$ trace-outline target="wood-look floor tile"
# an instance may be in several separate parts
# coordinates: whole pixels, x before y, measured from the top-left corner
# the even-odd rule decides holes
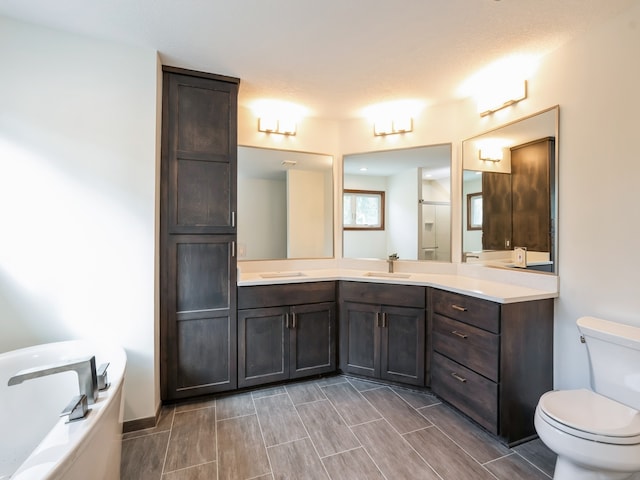
[[[514,453],[497,460],[486,463],[485,467],[495,475],[500,480],[549,480],[550,477],[532,465],[517,454]]]
[[[252,394],[254,399],[286,393],[285,386],[283,385],[279,385],[277,386],[264,388],[253,391]]]
[[[314,382],[302,382],[288,385],[287,384],[286,389],[289,394],[294,405],[326,399],[326,397],[318,385]]]
[[[122,441],[121,474],[121,480],[159,480],[162,474],[162,470],[168,443],[170,432],[165,430],[164,432],[156,433]]]
[[[424,428],[433,425],[425,417],[421,415],[388,387],[365,391],[361,393],[388,422],[401,434]]]
[[[379,413],[373,408],[351,384],[347,383],[340,383],[324,387],[324,392],[338,412],[349,426],[360,424],[381,418]]]
[[[165,473],[180,469],[214,461],[216,460],[216,434],[215,407],[196,409],[175,414],[164,470]]]
[[[351,427],[353,431],[383,474],[389,479],[418,480],[435,480],[439,478],[432,469],[390,425],[385,419]]]
[[[356,449],[323,458],[322,460],[332,480],[384,480],[383,476],[375,464],[362,447]]]
[[[440,403],[440,400],[436,397],[426,392],[420,392],[402,388],[396,387],[392,387],[392,390],[405,400],[408,404],[417,409],[422,407],[434,405]]]
[[[154,427],[123,433],[122,440],[125,440],[138,437],[140,436],[152,434],[170,430],[172,425],[175,408],[174,406],[162,406],[158,418],[156,425]]]
[[[321,387],[324,387],[337,384],[343,383],[347,383],[347,378],[342,375],[331,376],[325,377],[315,380],[316,384]]]
[[[430,466],[445,480],[473,479],[478,480],[495,480],[491,474],[438,429],[435,426],[403,435],[404,437]]]
[[[449,406],[442,404],[438,404],[433,406],[421,408],[418,411],[451,438],[469,454],[480,463],[484,463],[509,454],[512,451],[501,443],[495,438],[468,419],[455,411]]]
[[[354,378],[348,376],[348,381],[354,388],[360,392],[377,388],[385,386],[378,383],[368,381]]]
[[[227,396],[218,398],[216,403],[217,415],[217,420],[221,420],[241,416],[255,414],[255,408],[252,394],[250,393],[245,393]]]
[[[551,477],[553,477],[557,455],[551,450],[539,439],[536,439],[512,448],[527,460],[534,464],[544,472]]]
[[[286,479],[297,480],[327,480],[328,476],[320,459],[316,453],[310,440],[308,438],[267,448],[273,471],[274,480]]]
[[[248,479],[270,473],[270,467],[258,420],[256,414],[219,421],[217,422],[218,438],[218,467],[220,479]]]
[[[217,467],[216,462],[212,462],[187,468],[164,474],[161,480],[215,480],[217,477]]]
[[[216,407],[216,401],[215,397],[207,396],[202,397],[198,397],[190,400],[184,401],[179,404],[175,405],[175,412],[177,413],[202,408]]]
[[[330,455],[357,447],[361,445],[355,436],[338,415],[334,408],[328,400],[299,405],[296,407],[301,418],[321,458]]]
[[[266,447],[301,439],[307,437],[307,433],[288,395],[279,395],[259,398],[255,400],[256,409],[262,430]]]

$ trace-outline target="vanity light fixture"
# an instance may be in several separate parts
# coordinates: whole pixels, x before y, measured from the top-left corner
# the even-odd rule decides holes
[[[391,134],[395,134],[411,132],[413,129],[413,121],[411,117],[407,117],[403,118],[397,118],[390,120],[386,120],[382,121],[378,120],[374,122],[374,136],[382,136]]]
[[[490,91],[483,93],[482,97],[478,102],[478,110],[481,117],[486,116],[516,103],[527,98],[527,80],[509,80],[499,82],[493,85]]]
[[[287,135],[296,135],[296,126],[295,122],[281,119],[269,118],[264,118],[262,117],[258,119],[258,130],[262,132],[269,133],[273,133]]]

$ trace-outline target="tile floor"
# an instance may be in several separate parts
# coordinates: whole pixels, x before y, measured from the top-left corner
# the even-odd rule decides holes
[[[345,376],[336,376],[195,401],[163,408],[156,428],[124,434],[121,470],[123,480],[180,480],[373,479],[456,479],[505,479],[550,479],[553,475],[555,456],[538,439],[509,449],[451,408],[427,393],[382,385]]]

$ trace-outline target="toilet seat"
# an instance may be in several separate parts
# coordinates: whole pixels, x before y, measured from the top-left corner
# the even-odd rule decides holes
[[[542,418],[548,423],[568,434],[585,439],[602,443],[621,445],[635,445],[640,444],[640,412],[608,398],[586,389],[564,390],[547,392],[539,399],[538,410]]]

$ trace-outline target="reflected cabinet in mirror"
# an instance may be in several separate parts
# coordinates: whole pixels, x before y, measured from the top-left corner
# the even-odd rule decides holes
[[[558,127],[559,107],[552,108],[463,141],[463,262],[479,262],[493,266],[557,273],[557,211]]]
[[[348,258],[368,258],[385,259],[394,253],[402,260],[451,261],[451,144],[437,145],[348,155],[344,155],[343,178],[343,257]]]
[[[333,258],[333,158],[329,155],[252,147],[238,146],[238,214],[237,218],[238,260],[298,259],[305,258]]]

